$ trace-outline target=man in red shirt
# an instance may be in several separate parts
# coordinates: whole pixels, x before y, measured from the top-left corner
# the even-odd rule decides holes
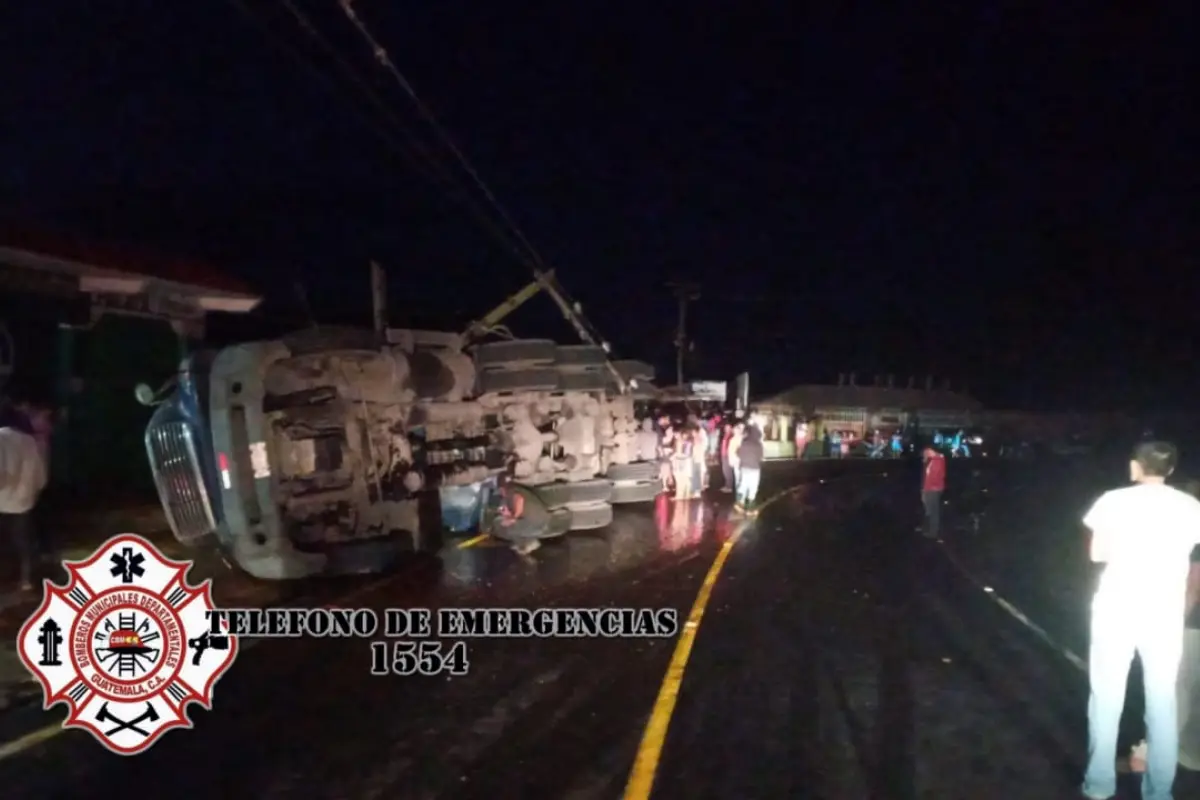
[[[926,446],[924,450],[925,466],[921,493],[925,516],[924,535],[930,538],[938,538],[940,531],[940,511],[946,476],[946,464],[944,456],[931,446]]]

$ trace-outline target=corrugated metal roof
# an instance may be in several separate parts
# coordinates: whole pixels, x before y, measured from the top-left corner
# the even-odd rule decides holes
[[[970,396],[956,392],[941,390],[928,391],[917,389],[858,386],[802,385],[760,402],[770,405],[786,405],[811,409],[819,408],[852,407],[879,409],[893,408],[956,411],[980,410],[983,406]]]

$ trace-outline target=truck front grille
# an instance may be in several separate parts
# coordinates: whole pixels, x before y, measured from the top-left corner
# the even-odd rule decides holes
[[[176,538],[186,543],[205,536],[216,528],[209,496],[203,481],[191,427],[187,423],[176,421],[152,424],[145,433],[145,443],[155,483],[168,521]]]

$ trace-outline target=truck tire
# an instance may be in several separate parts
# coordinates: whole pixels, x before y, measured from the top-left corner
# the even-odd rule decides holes
[[[602,347],[594,345],[561,345],[556,348],[555,363],[561,368],[603,368],[608,359],[608,354]]]
[[[559,372],[559,391],[590,392],[602,392],[607,389],[611,381],[611,375],[606,371],[593,371],[565,372]]]
[[[538,495],[548,509],[561,508],[570,505],[600,503],[607,502],[612,493],[613,484],[609,480],[601,478],[573,483],[561,482],[551,483],[529,488]]]
[[[488,370],[479,372],[476,381],[479,394],[520,392],[527,391],[558,391],[559,383],[559,373],[552,367],[535,367],[512,370]]]
[[[626,464],[614,464],[610,465],[604,476],[613,482],[642,481],[657,481],[660,474],[660,466],[658,462],[652,461],[642,461]]]
[[[613,507],[607,503],[599,503],[585,506],[574,507],[570,510],[571,518],[570,528],[572,531],[593,530],[606,527],[613,522]]]
[[[516,339],[516,340],[493,342],[478,345],[474,352],[474,361],[480,370],[491,367],[521,367],[551,365],[555,362],[557,344],[551,340],[531,339]]]
[[[643,481],[632,483],[622,483],[614,485],[610,502],[614,505],[618,505],[651,502],[662,492],[661,482],[655,481]]]

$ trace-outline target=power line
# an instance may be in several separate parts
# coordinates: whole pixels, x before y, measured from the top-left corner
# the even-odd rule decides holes
[[[441,169],[441,165],[429,153],[426,147],[409,132],[401,119],[375,91],[370,88],[364,80],[301,10],[290,0],[280,0],[282,4],[311,39],[331,58],[338,69],[371,101],[382,117],[402,132],[419,157],[424,160],[429,170],[428,178],[441,177],[454,189],[454,178]]]
[[[337,65],[340,71],[367,100],[381,117],[398,130],[391,131],[356,103],[349,103],[365,125],[395,151],[413,169],[453,202],[463,205],[478,224],[521,261],[528,264],[528,257],[523,253],[519,242],[506,232],[428,151],[407,129],[397,113],[374,91],[318,30],[308,17],[288,0],[283,0],[283,4],[305,31]],[[279,35],[241,0],[230,0],[234,7],[265,34],[272,43],[299,63],[302,68],[334,94],[342,94],[346,89],[295,46]]]
[[[479,223],[485,227],[507,248],[522,261],[528,261],[522,255],[517,244],[487,213],[455,180],[414,136],[408,136],[413,145],[434,171],[453,189],[459,189],[462,193],[456,197],[442,189],[451,199],[463,203],[474,215]],[[345,74],[349,76],[373,99],[383,114],[401,130],[407,130],[396,114],[389,109],[386,103],[376,94],[318,30],[308,17],[289,0],[280,0],[306,32],[335,60]],[[517,233],[519,242],[528,247],[527,243],[488,192],[484,192],[500,212],[501,220]],[[461,161],[464,157],[456,150],[452,150]],[[442,139],[448,141],[443,132]],[[477,182],[479,178],[471,173]]]
[[[346,90],[324,70],[317,66],[312,59],[304,54],[294,45],[278,34],[241,0],[228,0],[250,23],[259,28],[275,47],[292,58],[317,81],[334,94],[342,94]],[[425,165],[421,164],[405,146],[398,144],[395,135],[390,131],[384,130],[379,123],[358,105],[353,102],[349,103],[365,125],[389,144],[401,150],[403,156],[415,170],[433,180],[433,176]],[[378,105],[386,109],[386,105],[359,78],[356,82],[357,87]]]
[[[543,271],[547,269],[542,258],[494,195],[430,110],[419,97],[410,83],[393,63],[386,49],[379,44],[353,9],[352,0],[339,0],[343,11],[370,46],[377,61],[388,70],[397,82],[413,101],[421,115],[434,130],[457,160],[525,248],[533,261],[535,270]]]
[[[421,115],[466,172],[508,228],[507,234],[467,195],[456,198],[474,212],[478,221],[482,224],[531,269],[538,283],[550,296],[567,320],[585,342],[602,346],[607,354],[610,347],[584,314],[578,302],[572,300],[534,247],[419,96],[351,7],[350,0],[340,0],[343,11],[371,47],[376,58],[391,74],[414,103]],[[385,117],[407,133],[403,125],[398,123],[388,107],[362,80],[304,14],[288,0],[282,0],[285,6],[299,24],[334,60]],[[436,181],[440,176],[453,186],[453,178],[442,172],[438,163],[424,149],[417,146],[418,155],[424,157],[429,169],[427,176]],[[627,387],[626,381],[609,358],[606,364],[623,392]],[[253,15],[240,0],[231,0],[242,13],[253,19]],[[311,64],[290,47],[284,47],[294,56],[299,57],[305,67],[312,68]],[[394,139],[385,134],[385,139],[395,146]],[[409,156],[407,148],[400,144],[401,152]],[[371,119],[367,120],[373,129],[380,132]],[[323,79],[327,78],[317,70],[317,75]]]
[[[419,97],[410,83],[394,64],[385,48],[377,41],[352,7],[351,0],[339,0],[345,14],[370,47],[377,61],[386,69],[415,104],[419,112],[461,165],[528,253],[526,261],[535,277],[582,339],[586,342],[602,345],[607,353],[610,348],[582,311],[580,304],[569,297],[540,255],[445,130],[432,112]],[[627,386],[610,359],[607,365],[623,390]]]

